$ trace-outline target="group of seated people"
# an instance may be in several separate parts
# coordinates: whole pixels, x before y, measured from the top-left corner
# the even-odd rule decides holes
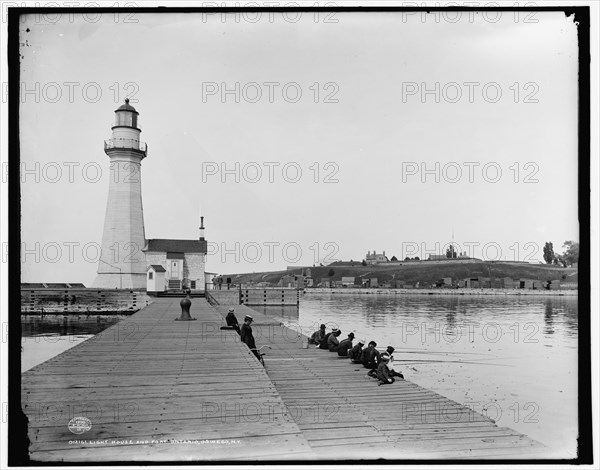
[[[354,333],[349,333],[347,338],[339,342],[338,338],[341,334],[341,330],[334,328],[331,332],[326,333],[326,324],[321,324],[320,329],[313,333],[310,339],[308,340],[309,344],[315,344],[317,348],[323,349],[327,349],[331,352],[337,352],[339,356],[345,357],[349,357],[353,364],[362,364],[365,368],[369,369],[368,376],[378,379],[378,385],[390,384],[395,382],[394,377],[404,378],[402,374],[394,370],[393,361],[393,353],[395,349],[391,346],[388,346],[385,352],[381,353],[376,349],[377,343],[374,341],[370,341],[367,347],[363,349],[366,340],[359,340],[357,344],[353,346]]]

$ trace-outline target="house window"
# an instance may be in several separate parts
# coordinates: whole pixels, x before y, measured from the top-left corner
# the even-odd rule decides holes
[[[196,282],[195,280],[191,280],[190,283],[190,288],[194,290],[196,289]]]
[[[151,280],[153,279],[153,272],[149,272],[148,275],[148,279]]]

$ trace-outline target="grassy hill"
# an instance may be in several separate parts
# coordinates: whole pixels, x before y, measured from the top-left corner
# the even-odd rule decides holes
[[[423,262],[406,262],[401,265],[388,266],[384,265],[363,266],[359,263],[339,262],[326,266],[311,267],[311,274],[316,283],[320,282],[322,278],[329,278],[329,273],[332,268],[335,274],[330,278],[334,281],[340,281],[342,277],[369,278],[377,278],[380,283],[396,278],[412,284],[418,282],[430,284],[443,277],[450,277],[454,280],[472,277],[489,277],[498,278],[509,277],[513,279],[525,278],[529,279],[550,280],[560,279],[564,282],[577,283],[577,268],[564,268],[550,265],[494,261],[496,262],[474,261],[467,263],[458,261],[454,262],[444,261],[445,262],[425,261]],[[234,284],[268,282],[276,285],[285,274],[302,274],[302,267],[297,269],[271,272],[236,274],[225,274],[224,277],[230,276]]]

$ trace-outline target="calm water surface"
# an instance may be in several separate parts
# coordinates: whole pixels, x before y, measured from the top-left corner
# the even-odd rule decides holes
[[[498,425],[513,428],[549,446],[548,457],[576,457],[577,417],[577,368],[578,314],[576,297],[536,297],[385,295],[323,294],[304,294],[299,309],[274,307],[256,309],[283,321],[287,325],[310,335],[322,323],[342,329],[342,338],[352,331],[358,339],[375,340],[382,351],[388,344],[397,348],[394,354],[396,367],[402,371],[406,379],[433,390],[494,419]]]
[[[21,372],[26,371],[71,348],[127,317],[122,315],[64,315],[21,315],[22,341]]]

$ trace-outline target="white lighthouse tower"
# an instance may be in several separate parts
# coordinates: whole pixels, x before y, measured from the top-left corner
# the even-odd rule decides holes
[[[125,103],[115,111],[115,122],[112,128],[112,137],[104,142],[104,149],[110,160],[110,177],[109,190],[102,241],[102,251],[99,261],[97,275],[92,287],[101,288],[141,289],[146,287],[146,259],[143,250],[146,245],[141,190],[141,162],[147,155],[147,145],[139,140],[141,131],[138,125],[138,112],[129,103],[129,99],[125,99]]]

